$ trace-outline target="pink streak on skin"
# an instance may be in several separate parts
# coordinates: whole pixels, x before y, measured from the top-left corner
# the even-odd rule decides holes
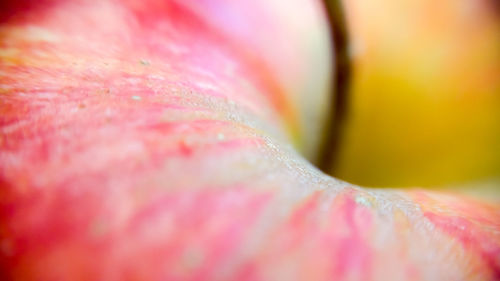
[[[456,240],[460,241],[464,248],[469,249],[477,254],[484,263],[484,270],[491,272],[491,280],[500,280],[500,234],[497,229],[500,229],[500,211],[497,206],[484,202],[474,200],[457,194],[431,193],[419,191],[415,191],[412,195],[422,208],[425,216],[440,230]]]
[[[372,215],[367,208],[355,202],[353,192],[349,192],[341,195],[336,199],[335,206],[332,210],[331,216],[332,224],[329,233],[337,233],[338,237],[332,237],[338,244],[332,257],[337,260],[332,273],[332,278],[346,278],[350,274],[354,274],[356,280],[370,280],[371,272],[371,262],[372,256],[370,247],[366,240],[372,226]],[[344,230],[340,233],[339,228]]]
[[[294,207],[286,220],[270,233],[257,256],[241,265],[234,281],[245,277],[249,278],[241,280],[265,280],[264,276],[275,278],[292,278],[289,280],[371,280],[373,255],[369,240],[373,227],[372,210],[355,202],[356,191],[350,190],[340,193],[329,203],[325,202],[324,191],[318,191],[310,195],[301,203]],[[293,268],[293,276],[283,277],[281,270],[287,271]],[[329,205],[327,210],[323,210],[325,204]],[[276,275],[268,275],[273,271]],[[300,267],[295,266],[300,263]]]
[[[115,194],[121,200],[114,200],[114,205],[106,208],[107,204],[101,201],[109,197],[84,195],[75,199],[72,195],[60,192],[51,200],[32,200],[32,206],[22,208],[23,220],[10,219],[2,226],[9,231],[14,240],[10,241],[16,247],[7,265],[10,270],[26,277],[35,277],[39,280],[69,280],[83,278],[87,280],[108,280],[105,274],[120,274],[112,280],[204,280],[212,278],[215,270],[227,263],[230,255],[236,251],[248,230],[259,215],[262,208],[268,204],[271,194],[254,192],[238,187],[221,190],[187,191],[168,193],[142,206],[133,204],[124,194]],[[58,267],[67,269],[63,272],[44,270]],[[150,261],[155,261],[155,268],[150,267]],[[139,210],[135,213],[130,213],[130,209]],[[46,204],[45,208],[41,208],[40,204]],[[128,218],[119,216],[130,214]],[[52,213],[40,212],[41,209]],[[44,217],[50,217],[49,222]]]

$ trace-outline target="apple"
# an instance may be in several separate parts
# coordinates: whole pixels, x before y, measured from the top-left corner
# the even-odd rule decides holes
[[[333,175],[354,183],[373,186],[446,186],[491,180],[498,184],[500,180],[500,78],[500,16],[496,0],[446,0],[442,1],[422,0],[401,1],[397,0],[366,1],[361,0],[341,1],[345,9],[351,66],[350,80],[346,104],[332,164],[330,170]]]
[[[11,2],[2,9],[0,35],[0,280],[430,280],[498,280],[500,276],[500,207],[497,203],[461,195],[413,190],[387,190],[365,189],[336,180],[320,172],[298,153],[312,143],[302,144],[297,139],[310,140],[301,124],[315,120],[321,125],[322,116],[306,116],[304,106],[324,99],[329,66],[318,66],[315,72],[304,72],[296,66],[312,67],[317,61],[317,50],[329,50],[324,12],[318,1],[285,1],[269,4],[263,1],[241,1],[241,6],[221,0],[73,1],[56,0],[43,2]],[[317,32],[317,41],[305,44],[300,36]],[[293,21],[299,17],[309,31]],[[315,91],[300,92],[309,87]]]

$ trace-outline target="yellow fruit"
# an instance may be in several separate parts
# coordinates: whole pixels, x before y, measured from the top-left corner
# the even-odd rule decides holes
[[[382,0],[378,1],[352,0],[344,2],[349,35],[349,46],[352,69],[346,114],[342,125],[337,153],[331,168],[333,175],[354,183],[373,186],[433,186],[453,184],[494,178],[500,176],[500,14],[494,12],[494,1],[448,0],[439,1],[423,0]]]

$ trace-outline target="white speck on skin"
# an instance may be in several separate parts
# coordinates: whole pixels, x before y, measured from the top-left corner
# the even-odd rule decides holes
[[[200,82],[196,82],[196,85],[200,88],[206,90],[217,90],[216,86],[210,83],[206,82],[198,81]]]
[[[359,195],[357,197],[356,195],[355,202],[359,204],[367,207],[371,207],[371,203],[364,197]]]
[[[133,97],[132,95],[132,99],[135,100],[139,100],[143,99],[139,96],[134,95]]]
[[[145,59],[142,59],[139,61],[141,65],[145,66],[149,66],[150,65],[150,61],[149,61]]]
[[[217,139],[220,140],[224,140],[225,139],[225,135],[221,133],[218,133],[217,135]]]

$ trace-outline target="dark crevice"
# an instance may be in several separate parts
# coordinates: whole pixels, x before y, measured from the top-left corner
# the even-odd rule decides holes
[[[325,126],[324,132],[323,141],[320,147],[320,152],[318,164],[320,169],[328,173],[332,172],[338,154],[340,137],[342,132],[342,128],[347,111],[348,94],[351,76],[351,67],[349,57],[347,25],[341,0],[324,0],[323,2],[326,8],[330,27],[330,31],[333,43],[333,63],[334,69],[332,75],[333,84],[331,88],[332,99],[330,108],[332,109]]]

